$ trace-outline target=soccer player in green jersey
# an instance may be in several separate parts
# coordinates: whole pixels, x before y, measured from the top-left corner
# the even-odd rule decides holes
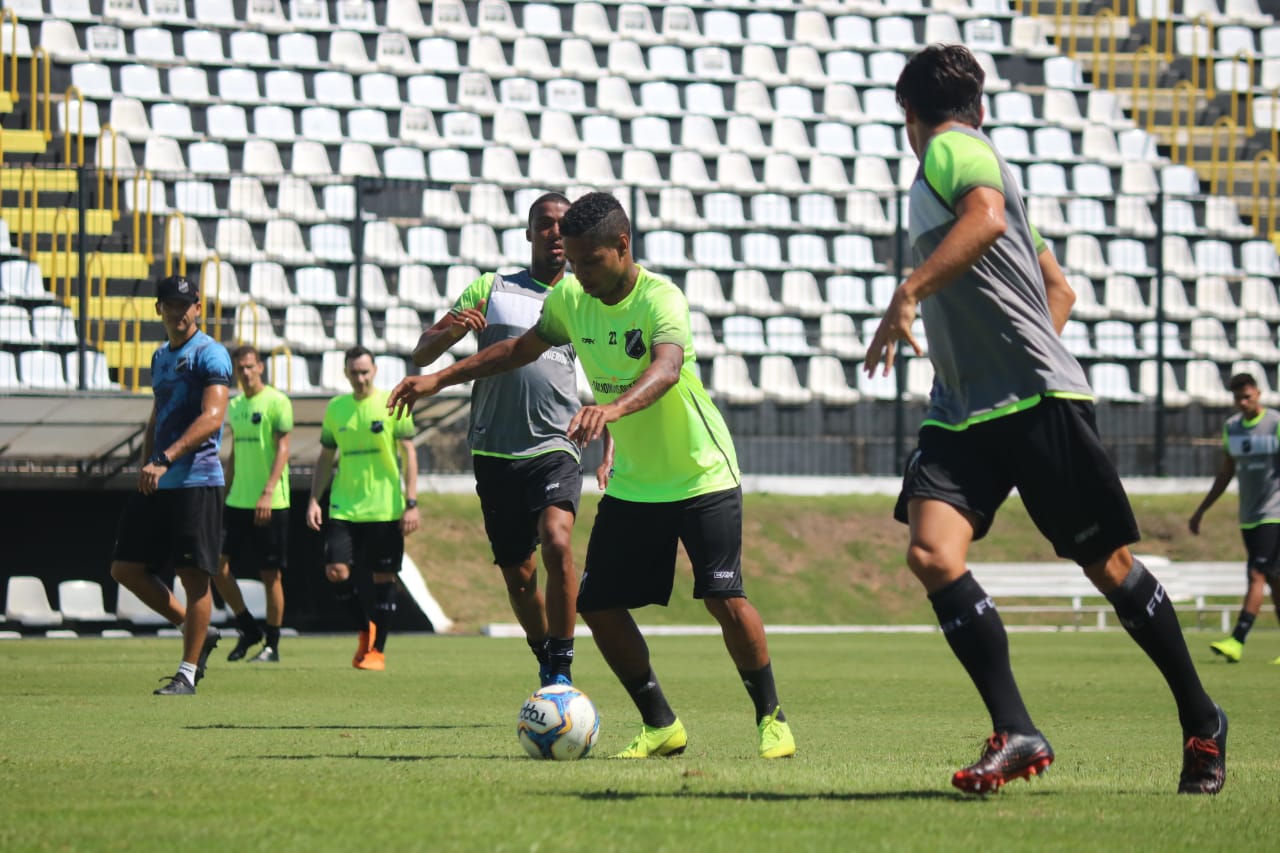
[[[264,365],[257,349],[245,344],[232,351],[233,368],[241,391],[229,404],[227,421],[232,433],[232,450],[225,468],[229,488],[224,515],[221,564],[213,583],[234,613],[240,637],[228,658],[229,662],[244,659],[251,648],[265,639],[265,645],[249,662],[278,662],[284,600],[281,573],[287,563],[290,494],[288,466],[290,432],[293,427],[293,408],[288,396],[263,382]],[[258,572],[265,587],[267,610],[265,627],[259,626],[246,606],[231,568]]]
[[[1239,490],[1238,517],[1247,555],[1247,588],[1242,608],[1232,635],[1209,645],[1213,651],[1233,664],[1241,660],[1246,639],[1261,608],[1268,583],[1278,616],[1280,612],[1280,414],[1263,406],[1256,378],[1247,372],[1231,376],[1228,383],[1239,412],[1224,423],[1222,434],[1223,448],[1219,469],[1209,491],[1189,520],[1190,533],[1198,536],[1204,514],[1224,492],[1233,478],[1238,476]],[[1280,666],[1279,656],[1272,663]]]
[[[794,738],[778,701],[762,620],[743,592],[741,576],[741,487],[735,449],[725,423],[697,377],[686,300],[677,286],[637,266],[630,251],[630,221],[614,196],[596,192],[579,197],[560,221],[565,253],[576,279],[562,282],[545,300],[538,324],[520,337],[501,341],[439,373],[407,378],[391,393],[391,411],[407,412],[416,400],[451,385],[505,372],[534,361],[553,346],[573,343],[599,404],[580,408],[569,424],[568,435],[582,447],[610,430],[616,446],[614,466],[593,527],[578,596],[578,608],[604,657],[642,715],[642,730],[618,758],[641,758],[679,754],[686,748],[687,732],[667,701],[652,668],[647,645],[629,610],[650,604],[666,605],[672,589],[677,544],[682,541],[692,561],[695,594],[719,623],[728,650],[755,707],[758,754],[764,758],[788,757],[796,752]]]
[[[1168,594],[1127,547],[1140,537],[1127,496],[1098,435],[1090,388],[1081,368],[1059,339],[1074,297],[1053,255],[1029,224],[1014,175],[981,131],[984,70],[963,45],[932,45],[909,59],[895,88],[910,142],[921,163],[910,192],[909,236],[917,266],[895,292],[868,347],[864,369],[891,368],[898,340],[922,352],[910,329],[920,306],[935,374],[929,409],[907,467],[894,517],[910,526],[907,564],[927,592],[948,643],[972,679],[991,716],[994,731],[978,761],[953,774],[955,787],[980,794],[1045,770],[1055,757],[1048,741],[1032,721],[1011,671],[1006,632],[995,605],[965,566],[969,545],[987,533],[998,507],[1016,486],[1030,515],[1061,557],[1072,559],[1113,606],[1125,628],[1162,673],[1176,701],[1184,746],[1179,793],[1218,793],[1224,781],[1227,718],[1202,687]]]
[[[404,539],[420,526],[416,497],[417,463],[413,442],[413,419],[388,417],[388,394],[374,387],[376,368],[371,351],[358,345],[345,352],[345,372],[353,393],[334,398],[326,408],[321,431],[321,450],[314,471],[306,521],[311,529],[325,533],[326,576],[360,632],[352,665],[360,670],[385,670],[385,645],[395,608],[396,580],[403,559]],[[371,619],[352,574],[355,569],[372,574],[374,608]],[[329,486],[329,513],[326,521],[319,500]]]
[[[514,371],[477,380],[472,393],[468,439],[487,537],[507,588],[509,602],[539,663],[541,684],[571,683],[577,587],[571,543],[582,483],[579,449],[565,432],[579,406],[574,346],[566,344],[550,349],[532,363]],[[474,331],[482,348],[502,340],[519,337],[537,322],[544,300],[563,279],[566,264],[558,226],[570,201],[560,193],[545,193],[530,205],[526,235],[532,247],[529,268],[501,274],[487,273],[471,283],[442,318],[424,332],[413,355],[416,365],[427,366],[467,334]],[[545,601],[538,588],[536,554],[539,544],[547,575]]]

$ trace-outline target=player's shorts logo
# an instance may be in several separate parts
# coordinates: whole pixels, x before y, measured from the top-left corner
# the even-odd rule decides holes
[[[642,358],[646,351],[642,331],[638,329],[633,329],[625,332],[625,342],[624,349],[627,355],[634,359],[638,359]]]

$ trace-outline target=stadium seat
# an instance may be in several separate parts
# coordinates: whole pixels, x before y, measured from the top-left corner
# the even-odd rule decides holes
[[[1089,330],[1088,326],[1079,320],[1068,320],[1064,327],[1060,337],[1064,345],[1069,352],[1079,358],[1091,358],[1098,354],[1090,341]]]
[[[855,369],[857,389],[863,398],[881,400],[894,400],[898,398],[897,378],[892,370],[887,376],[883,374],[883,368],[878,366],[873,375],[869,376],[861,369]]]
[[[1245,357],[1272,364],[1280,360],[1280,348],[1277,348],[1275,336],[1267,322],[1260,318],[1251,317],[1241,319],[1237,322],[1235,338],[1237,347]]]
[[[442,297],[436,284],[432,270],[429,266],[414,264],[400,266],[396,278],[396,295],[400,302],[413,307],[422,312],[430,313],[448,307],[451,303]]]
[[[787,406],[805,405],[813,399],[813,392],[800,384],[793,361],[787,355],[767,355],[761,358],[760,369],[760,387],[766,398],[780,405]]]
[[[1195,355],[1221,362],[1231,361],[1241,358],[1241,353],[1229,340],[1222,322],[1214,317],[1201,317],[1191,321],[1190,348]]]
[[[16,356],[12,351],[0,350],[0,389],[11,391],[22,389],[22,383],[18,373]]]
[[[767,279],[760,271],[752,269],[744,269],[733,272],[730,299],[737,309],[752,315],[762,317],[775,316],[783,313],[783,305],[772,296]]]
[[[78,342],[74,317],[70,309],[62,305],[41,305],[33,308],[31,312],[33,337],[37,343],[48,346],[72,346]]]
[[[37,342],[32,332],[31,318],[26,308],[18,305],[12,305],[0,304],[0,344],[19,345],[31,345]]]
[[[290,305],[285,312],[283,334],[284,341],[293,351],[305,353],[320,352],[335,348],[336,344],[331,336],[326,331],[318,308],[309,304]]]
[[[1179,385],[1173,364],[1165,360],[1163,364],[1164,387],[1163,392],[1165,406],[1180,407],[1188,405],[1192,399]],[[1159,398],[1157,383],[1157,362],[1153,360],[1144,360],[1139,365],[1139,383],[1138,392],[1148,399],[1153,401]]]
[[[72,622],[114,622],[116,617],[105,610],[102,586],[95,581],[83,580],[69,580],[58,583],[58,609],[65,621]]]
[[[765,339],[763,322],[757,317],[741,315],[726,316],[722,322],[722,341],[728,352],[743,355],[760,355],[768,353],[770,349]]]
[[[696,356],[704,360],[726,353],[726,347],[716,339],[710,320],[706,314],[693,309],[690,313],[690,320],[691,340]]]
[[[1127,365],[1111,362],[1099,362],[1090,366],[1088,373],[1090,385],[1098,399],[1112,402],[1135,403],[1146,401],[1145,395],[1132,389],[1129,371]]]
[[[133,592],[123,585],[117,585],[117,602],[115,614],[117,620],[139,626],[167,626],[171,624],[164,617],[154,611],[140,600]]]
[[[783,272],[781,282],[781,302],[785,310],[803,317],[819,317],[830,311],[832,307],[823,297],[814,274],[807,270],[797,270],[793,269]]]
[[[753,405],[764,401],[766,394],[752,382],[746,362],[740,355],[727,354],[714,357],[712,362],[710,391],[719,399],[730,405]]]
[[[106,357],[103,353],[89,349],[86,353],[86,380],[85,384],[86,390],[97,391],[120,391],[120,386],[110,380],[109,371]],[[66,354],[66,373],[68,384],[73,387],[79,388],[79,352],[72,350]]]
[[[855,321],[850,315],[842,313],[830,313],[822,316],[819,320],[819,346],[824,352],[849,360],[862,358],[866,353],[866,347],[859,334]]]
[[[229,261],[221,261],[214,264],[202,264],[200,276],[200,286],[206,302],[211,308],[220,304],[224,306],[237,306],[248,300],[248,296],[241,290],[235,268]]]
[[[313,384],[310,377],[307,357],[302,355],[277,352],[267,356],[267,370],[268,380],[272,385],[290,395],[318,393],[322,390]]]
[[[44,627],[60,625],[63,621],[63,615],[51,607],[43,582],[39,577],[20,575],[11,575],[7,581],[5,603],[5,619],[29,627]]]
[[[1137,359],[1143,355],[1137,344],[1134,326],[1125,320],[1103,320],[1094,324],[1092,329],[1097,352],[1100,356],[1110,359]]]
[[[816,354],[819,350],[808,343],[805,323],[801,318],[789,316],[767,317],[764,326],[765,339],[770,352],[788,355],[803,356]]]
[[[849,386],[843,365],[839,359],[832,356],[821,355],[809,358],[807,368],[807,387],[814,397],[825,405],[840,406],[849,405],[858,401],[861,397],[857,390]]]
[[[376,387],[388,392],[407,376],[407,366],[404,358],[398,355],[375,355],[375,360],[376,373],[374,383]]]
[[[1244,316],[1244,312],[1236,305],[1227,280],[1219,276],[1201,276],[1196,280],[1194,304],[1200,313],[1224,321],[1235,321]]]
[[[1198,359],[1186,362],[1186,373],[1185,390],[1192,400],[1209,406],[1226,407],[1233,404],[1232,394],[1226,390],[1221,368],[1217,362]]]
[[[356,345],[356,310],[354,306],[345,305],[337,307],[334,320],[334,338],[339,348],[346,349]],[[361,323],[361,344],[372,352],[381,353],[386,352],[386,344],[383,338],[377,334],[369,309],[362,309],[360,313]]]
[[[72,386],[68,384],[64,371],[64,364],[61,354],[46,350],[25,350],[17,354],[18,371],[24,386],[34,389],[65,392],[71,390]]]

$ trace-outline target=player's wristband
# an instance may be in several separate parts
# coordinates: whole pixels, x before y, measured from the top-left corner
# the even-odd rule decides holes
[[[413,509],[417,508],[418,504],[417,499],[413,498],[407,498],[405,501],[405,509]]]
[[[172,462],[166,454],[162,451],[153,454],[147,461],[147,465],[156,465],[167,468],[171,466]]]

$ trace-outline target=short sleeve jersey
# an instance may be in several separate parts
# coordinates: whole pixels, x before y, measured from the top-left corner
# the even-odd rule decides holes
[[[586,293],[576,280],[562,282],[546,298],[536,334],[551,345],[573,344],[598,402],[606,404],[627,391],[650,364],[654,345],[666,343],[683,347],[684,357],[678,382],[652,405],[608,425],[615,442],[614,474],[605,492],[619,499],[638,502],[671,502],[736,487],[741,481],[736,452],[724,419],[711,402],[697,374],[690,333],[689,310],[683,293],[671,282],[641,269],[633,291],[617,305],[607,305]]]
[[[205,387],[216,385],[231,385],[232,365],[227,349],[204,332],[198,331],[176,350],[166,342],[154,352],[151,363],[151,372],[156,422],[153,448],[162,452],[177,440],[201,414]],[[224,476],[219,454],[222,430],[218,430],[191,452],[175,460],[158,481],[161,490],[224,485]]]
[[[376,390],[361,401],[350,394],[336,397],[329,403],[322,422],[321,445],[338,451],[337,468],[330,491],[330,517],[353,522],[382,522],[399,520],[405,509],[397,447],[398,441],[413,437],[413,422],[409,415],[394,419],[387,411],[388,391]]]
[[[947,130],[930,139],[910,191],[910,243],[918,265],[942,243],[957,220],[957,204],[966,193],[978,187],[994,188],[1004,195],[1007,230],[969,271],[920,304],[935,375],[926,423],[954,430],[1034,405],[1044,395],[1090,400],[1093,396],[1081,366],[1065,348],[1053,326],[1038,257],[1045,244],[1028,222],[1024,204],[1010,169],[981,132],[967,128]]]
[[[1264,408],[1255,419],[1247,420],[1241,412],[1226,421],[1223,431],[1223,448],[1235,464],[1239,493],[1239,523],[1242,528],[1251,528],[1263,524],[1280,523],[1280,414]]]
[[[232,432],[234,452],[234,475],[226,502],[231,508],[254,509],[267,482],[276,459],[276,435],[289,433],[293,428],[293,410],[291,402],[285,394],[271,386],[264,386],[260,392],[252,396],[241,394],[232,399],[228,407],[228,423]],[[287,462],[272,494],[271,509],[283,509],[290,507],[289,470]]]
[[[578,458],[578,448],[566,436],[567,425],[580,406],[577,394],[576,355],[572,344],[549,348],[537,360],[516,370],[475,380],[470,416],[469,444],[473,454],[512,458],[525,458],[562,450]],[[535,280],[527,269],[510,275],[485,274],[470,284],[459,297],[450,311],[456,314],[485,302],[486,328],[480,332],[478,342],[480,350],[507,339],[520,337],[537,323],[545,297],[555,288]]]

